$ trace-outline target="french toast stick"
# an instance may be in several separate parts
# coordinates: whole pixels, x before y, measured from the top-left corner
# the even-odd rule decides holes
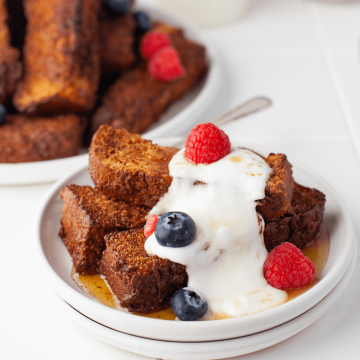
[[[133,205],[120,201],[117,202],[110,200],[98,190],[87,186],[67,185],[62,188],[60,195],[65,204],[62,213],[60,235],[72,258],[74,267],[77,273],[87,275],[91,275],[99,273],[99,263],[102,253],[105,248],[105,235],[115,231],[127,229],[138,228],[145,224],[145,217],[149,209]]]
[[[99,30],[100,44],[100,59],[102,72],[107,73],[114,73],[123,71],[129,69],[137,59],[135,51],[135,39],[134,35],[136,24],[131,14],[129,13],[116,17],[103,14],[100,18]]]
[[[260,213],[265,221],[278,218],[290,211],[292,196],[293,198],[294,180],[292,174],[292,166],[287,159],[287,156],[283,154],[275,154],[271,153],[268,157],[264,159],[273,170],[267,182],[265,190],[265,198],[257,201],[258,205],[256,209],[258,213]]]
[[[99,31],[99,25],[98,14],[101,3],[97,0],[23,0],[27,25],[23,55],[24,59],[24,75],[16,90],[13,101],[15,108],[21,112],[32,113],[83,112],[91,109],[94,105],[100,74],[99,41],[98,35]]]
[[[173,156],[179,150],[168,147],[161,147],[141,138],[139,134],[131,134],[125,130],[118,130],[103,124],[93,137],[89,154],[89,173],[96,187],[110,198],[123,200],[132,203],[150,207],[154,206],[160,198],[166,192],[172,181],[168,168],[168,164]]]
[[[7,4],[6,0],[0,0],[0,103],[4,103],[8,97],[12,95],[15,90],[16,83],[20,79],[22,72],[22,65],[19,60],[20,54],[19,50],[12,46],[11,45],[11,36],[7,22],[8,20],[8,15]]]
[[[81,118],[73,114],[61,115],[50,117],[29,116],[22,114],[6,115],[5,121],[0,127],[0,163],[12,163],[29,162],[58,159],[78,155],[81,148],[82,136],[85,124]]]
[[[100,107],[96,111],[91,121],[91,128],[93,134],[103,124],[110,125],[118,129],[123,128],[133,133],[140,133],[144,131],[151,125],[158,120],[163,113],[176,101],[186,94],[201,78],[206,73],[206,60],[204,47],[186,39],[183,35],[182,30],[164,25],[158,25],[155,30],[166,32],[170,37],[173,45],[178,52],[186,72],[184,76],[171,82],[159,82],[149,75],[145,61],[141,61],[136,67],[123,74],[109,89],[102,99]]]
[[[149,256],[144,249],[144,244],[146,240],[142,229],[132,230],[106,235],[106,249],[103,253],[100,269],[100,273],[104,275],[113,292],[117,297],[122,307],[126,308],[131,312],[150,312],[160,310],[169,306],[172,295],[178,290],[186,286],[188,278],[185,266],[173,262],[167,259],[162,259],[156,256]]]
[[[264,238],[265,246],[269,251],[284,242],[291,242],[300,249],[312,241],[313,241],[319,230],[323,215],[325,203],[325,195],[318,190],[305,187],[295,183],[293,197],[291,202],[292,214],[288,214],[280,218],[265,222]]]

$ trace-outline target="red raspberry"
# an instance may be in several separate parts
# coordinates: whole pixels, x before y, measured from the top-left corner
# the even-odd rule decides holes
[[[207,123],[203,124],[200,124],[193,128],[188,137],[185,146],[186,150],[185,151],[186,158],[190,161],[198,164],[202,163],[205,164],[209,164],[217,161],[224,157],[230,153],[231,145],[229,138],[225,133],[212,123]]]
[[[157,80],[166,82],[171,81],[183,76],[186,73],[182,65],[178,54],[174,48],[170,46],[168,46],[160,49],[153,55],[149,61],[148,66],[148,70],[151,76]]]
[[[171,45],[171,41],[169,37],[165,34],[157,31],[152,31],[145,35],[141,43],[140,48],[141,54],[148,60],[159,50],[164,47]]]
[[[150,237],[154,231],[155,229],[156,224],[158,220],[158,216],[157,215],[153,215],[149,217],[144,228],[144,234],[146,237]]]
[[[311,260],[303,255],[301,251],[296,246],[291,243],[285,242],[271,251],[268,256],[264,264],[264,274],[265,278],[270,285],[281,290],[292,288],[298,288],[310,284],[313,279],[315,272],[315,267]]]

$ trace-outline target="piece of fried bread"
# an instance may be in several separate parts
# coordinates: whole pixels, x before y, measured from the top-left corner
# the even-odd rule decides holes
[[[173,262],[167,259],[162,259],[156,256],[149,256],[144,249],[144,245],[146,238],[142,229],[113,233],[106,237],[106,249],[101,260],[100,273],[104,275],[113,292],[117,297],[122,307],[126,308],[131,312],[150,312],[160,310],[169,306],[172,295],[178,290],[186,286],[188,278],[185,266]]]
[[[85,125],[83,119],[76,115],[72,114],[61,115],[50,117],[30,116],[22,114],[14,114],[12,115],[7,115],[4,123],[0,125],[0,163],[16,163],[40,161],[58,159],[78,155],[81,148],[82,136]]]
[[[96,93],[99,82],[100,74],[99,39],[99,25],[98,14],[101,3],[97,0],[23,0],[27,25],[24,49],[24,75],[16,90],[13,101],[15,108],[21,112],[32,113],[36,111],[40,113],[75,112],[83,112],[92,109],[96,99]]]
[[[90,147],[89,170],[90,175],[96,187],[109,197],[115,199],[121,199],[128,202],[145,206],[151,207],[155,205],[163,194],[166,193],[173,179],[169,174],[168,165],[172,157],[178,150],[173,148],[158,146],[136,134],[131,134],[125,130],[117,130],[103,124],[93,137],[92,142]]]
[[[315,189],[308,188],[295,183],[293,197],[291,202],[292,210],[292,214],[288,214],[280,218],[265,222],[264,240],[266,248],[270,251],[275,247],[285,242],[291,242],[299,248],[301,248],[313,241],[319,230],[324,211],[325,203],[325,195],[321,192]]]
[[[137,228],[142,227],[145,223],[145,217],[149,210],[143,207],[136,206],[120,201],[114,201],[110,200],[98,190],[89,186],[67,185],[62,188],[60,195],[65,204],[62,211],[61,228],[59,234],[73,259],[73,264],[76,272],[85,275],[91,275],[99,273],[99,263],[102,253],[105,248],[105,235],[120,230]]]

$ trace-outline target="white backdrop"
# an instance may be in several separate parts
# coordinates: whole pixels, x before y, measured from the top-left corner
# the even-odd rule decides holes
[[[352,213],[358,238],[360,240],[360,99],[360,64],[359,60],[360,16],[360,1],[337,4],[300,0],[250,0],[250,6],[246,16],[236,23],[220,28],[206,29],[217,45],[225,71],[221,92],[213,106],[200,121],[210,120],[249,98],[258,95],[266,95],[275,102],[272,108],[233,124],[229,124],[223,128],[231,136],[262,145],[276,152],[281,152],[308,165],[329,181],[338,191]],[[139,359],[144,357],[125,352],[102,342],[84,333],[58,312],[52,301],[52,293],[43,281],[36,257],[33,216],[41,199],[51,184],[25,187],[0,187],[0,228],[1,250],[0,254],[1,292],[0,323],[0,359],[28,359]],[[360,359],[360,285],[360,269],[358,265],[349,287],[336,304],[323,317],[308,328],[290,339],[268,349],[242,357],[242,360],[285,359],[300,360],[307,359]],[[145,4],[151,1],[138,1]]]

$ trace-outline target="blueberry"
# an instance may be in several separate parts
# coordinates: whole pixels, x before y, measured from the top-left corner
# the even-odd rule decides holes
[[[171,300],[171,309],[180,320],[185,321],[194,321],[199,319],[205,315],[208,309],[208,305],[206,301],[199,296],[196,292],[189,290],[185,289],[181,289],[176,291]]]
[[[149,15],[144,11],[141,10],[134,12],[133,17],[134,19],[137,24],[138,28],[143,32],[145,32],[149,31],[151,27],[151,23]]]
[[[124,14],[129,11],[130,5],[129,0],[103,0],[104,4],[106,4],[110,9],[119,14]]]
[[[0,124],[4,123],[7,112],[5,106],[1,104],[0,105]]]
[[[193,240],[195,236],[196,232],[195,224],[192,218],[188,215],[182,212],[168,212],[161,216],[158,221],[155,228],[155,237],[159,244],[163,246],[176,248],[177,247],[183,247],[189,245]]]

